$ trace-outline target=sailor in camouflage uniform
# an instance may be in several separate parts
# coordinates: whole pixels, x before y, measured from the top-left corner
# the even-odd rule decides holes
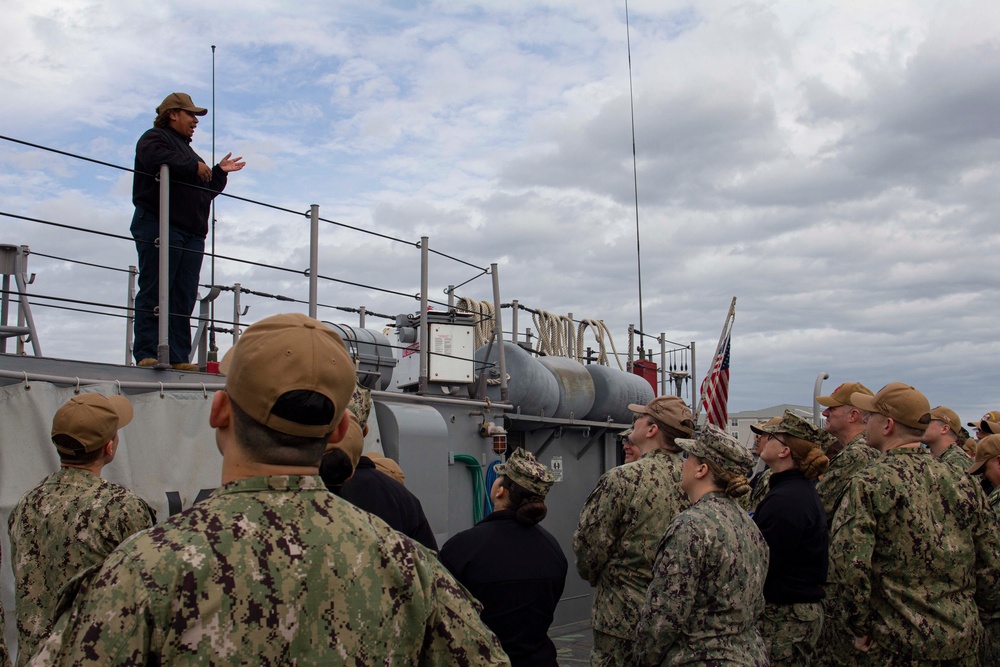
[[[817,483],[817,490],[827,514],[828,526],[832,525],[837,502],[855,474],[880,456],[875,449],[867,446],[865,438],[864,412],[849,402],[853,392],[871,396],[872,392],[860,382],[849,382],[840,384],[829,396],[818,396],[815,401],[826,407],[822,413],[825,420],[824,429],[837,440],[825,449],[831,465]]]
[[[1000,434],[1000,410],[996,410],[985,413],[980,421],[976,422],[968,422],[967,425],[976,429],[975,439],[979,440],[991,434]]]
[[[749,480],[751,492],[737,498],[738,504],[749,512],[752,516],[760,502],[767,494],[769,490],[769,482],[771,471],[769,467],[764,465],[762,470],[756,474]],[[775,426],[781,422],[781,416],[776,416],[759,424],[749,426],[754,435],[754,453],[759,459],[767,440],[767,432],[761,429],[766,426]]]
[[[871,391],[860,382],[846,382],[837,386],[829,396],[817,396],[815,401],[824,406],[824,430],[837,440],[827,448],[826,452],[830,460],[830,466],[820,478],[816,488],[827,515],[827,526],[831,529],[838,502],[854,476],[872,462],[880,457],[879,451],[867,446],[865,437],[864,412],[850,402],[852,393],[872,395]],[[853,647],[852,639],[846,629],[837,624],[844,615],[833,609],[840,598],[835,591],[836,582],[828,581],[823,603],[825,616],[814,662],[815,667],[832,667],[838,665],[853,665],[856,652]]]
[[[726,433],[711,425],[697,440],[677,439],[685,454],[681,485],[693,504],[674,520],[659,546],[652,577],[636,627],[636,647],[633,664],[648,667],[663,665],[694,665],[762,667],[768,664],[763,642],[755,627],[764,607],[763,587],[768,566],[768,547],[758,528],[732,497],[749,492],[746,477],[754,464],[746,449]]]
[[[1000,435],[988,435],[977,444],[977,454],[975,459],[970,465],[967,472],[972,475],[982,475],[989,483],[992,489],[988,497],[988,505],[1000,516]]]
[[[850,402],[867,412],[866,441],[884,455],[855,476],[837,510],[832,531],[830,576],[837,584],[838,610],[858,652],[867,654],[866,664],[891,667],[924,665],[977,666],[977,650],[983,631],[977,608],[989,614],[1000,608],[1000,532],[981,492],[967,475],[960,475],[922,449],[919,442],[929,421],[930,406],[922,393],[904,383],[892,382],[872,397],[855,392]]]
[[[18,641],[17,665],[25,665],[54,626],[59,590],[78,574],[101,563],[126,537],[153,526],[156,517],[149,505],[131,491],[100,477],[103,467],[114,459],[119,443],[118,431],[131,421],[134,409],[123,396],[83,393],[73,397],[55,413],[50,436],[60,456],[60,468],[23,496],[10,515],[8,523],[15,588]]]
[[[945,406],[937,406],[930,411],[930,422],[921,441],[926,444],[933,455],[943,462],[950,464],[960,473],[964,473],[971,464],[972,460],[958,443],[962,426],[957,413]]]
[[[11,663],[4,636],[5,620],[4,610],[2,604],[0,604],[0,667],[10,667]],[[0,564],[2,564],[2,553],[0,553]]]
[[[209,418],[222,456],[222,485],[210,497],[121,545],[107,560],[68,614],[64,615],[32,664],[93,665],[181,664],[190,665],[510,665],[496,638],[480,621],[474,601],[426,549],[327,491],[316,470],[326,442],[343,438],[349,423],[343,412],[355,385],[355,368],[339,336],[319,321],[298,314],[269,317],[249,327],[220,365],[226,376],[226,389],[215,394]]]
[[[644,406],[633,404],[628,406],[637,416],[629,440],[642,455],[638,460],[605,472],[585,503],[573,540],[577,570],[595,589],[592,613],[594,640],[591,665],[625,665],[632,650],[634,636],[632,624],[640,609],[652,575],[652,567],[658,544],[672,521],[689,504],[680,486],[682,460],[674,439],[694,434],[694,424],[691,411],[678,396],[659,396]]]
[[[988,435],[979,443],[975,460],[969,468],[968,473],[972,475],[982,475],[993,487],[988,497],[987,502],[1000,521],[1000,435]],[[1000,665],[1000,611],[995,611],[991,613],[980,610],[980,618],[984,627],[984,639],[981,647],[980,664],[984,666]]]

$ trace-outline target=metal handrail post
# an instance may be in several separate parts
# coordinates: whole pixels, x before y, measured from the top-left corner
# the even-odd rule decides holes
[[[318,272],[319,250],[319,206],[315,204],[310,206],[310,243],[309,296],[309,316],[314,319],[317,319],[318,305]]]
[[[813,422],[818,428],[822,423],[822,413],[825,408],[822,409],[816,398],[821,395],[821,388],[824,380],[828,379],[830,377],[828,373],[824,371],[819,373],[814,383],[813,400]]]
[[[566,338],[567,344],[565,357],[572,359],[576,359],[575,331],[574,330],[573,313],[567,313],[566,328]]]
[[[129,274],[127,300],[126,336],[125,345],[125,365],[130,366],[134,364],[132,356],[134,337],[135,303],[136,287],[136,282],[138,271],[136,265],[129,265]]]
[[[234,283],[233,287],[234,297],[233,326],[232,341],[232,345],[235,346],[239,340],[240,332],[240,320],[242,315],[241,308],[241,283]]]
[[[665,332],[661,332],[658,340],[660,344],[660,367],[659,371],[660,375],[660,396],[667,394],[666,388],[667,384],[666,373],[666,351],[665,347],[666,343]]]
[[[500,302],[500,292],[498,272],[498,264],[492,263],[491,270],[493,287],[494,307],[494,318],[495,334],[497,346],[497,353],[500,375],[500,389],[501,401],[505,403],[509,402],[509,390],[507,382],[507,378],[501,313]]]
[[[519,327],[518,319],[519,301],[515,299],[512,302],[512,342],[516,344],[518,343],[518,325]]]
[[[420,394],[427,393],[429,386],[429,332],[428,309],[429,269],[429,237],[423,235],[420,242],[421,255],[420,325],[419,340],[419,367],[418,390]]]
[[[158,306],[157,310],[158,326],[157,366],[163,368],[170,366],[169,351],[169,250],[169,234],[170,230],[169,221],[169,166],[165,164],[160,166],[159,175],[160,182],[159,189],[159,239]]]
[[[691,341],[690,345],[691,367],[691,388],[692,402],[694,405],[690,406],[693,412],[693,417],[696,428],[698,423],[698,414],[700,406],[700,389],[697,383],[696,362],[696,348],[695,341]],[[698,393],[698,399],[695,398],[696,392]]]
[[[633,372],[635,331],[634,324],[630,324],[628,328],[628,355],[626,368],[627,372]]]

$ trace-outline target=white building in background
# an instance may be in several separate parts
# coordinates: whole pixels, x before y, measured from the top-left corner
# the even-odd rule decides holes
[[[812,420],[813,414],[811,407],[787,404],[782,404],[762,409],[730,413],[727,428],[728,433],[738,440],[749,449],[753,449],[753,435],[750,426],[784,414],[788,410],[805,419]],[[704,425],[704,413],[699,415],[699,424]]]

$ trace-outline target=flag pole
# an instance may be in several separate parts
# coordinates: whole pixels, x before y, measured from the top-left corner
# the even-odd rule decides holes
[[[715,366],[714,362],[722,352],[723,346],[730,331],[735,317],[735,309],[737,298],[735,295],[732,299],[714,356],[712,366],[708,372],[710,375],[714,370]],[[697,427],[699,415],[704,398],[704,378],[699,388],[699,397],[695,407],[693,417],[695,424]]]

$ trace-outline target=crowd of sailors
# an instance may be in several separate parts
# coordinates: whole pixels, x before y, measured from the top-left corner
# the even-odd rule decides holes
[[[359,386],[343,340],[324,324],[302,315],[278,315],[252,325],[221,363],[227,386],[213,398],[210,420],[223,461],[221,486],[208,498],[158,524],[149,503],[100,475],[119,447],[118,431],[134,418],[127,398],[83,392],[66,402],[53,416],[51,436],[61,467],[24,495],[8,519],[15,581],[18,666],[144,664],[402,664],[551,666],[559,663],[549,631],[571,561],[541,524],[555,475],[529,452],[516,448],[501,465],[488,495],[494,512],[440,546],[398,463],[362,449],[371,409],[371,393]],[[592,665],[1000,665],[1000,526],[993,508],[1000,506],[1000,475],[1000,412],[986,414],[972,439],[955,413],[902,382],[889,383],[876,393],[853,381],[816,400],[826,407],[822,428],[791,412],[754,426],[754,452],[714,425],[696,431],[690,408],[679,397],[659,396],[645,405],[629,405],[635,423],[623,435],[624,463],[604,473],[582,508],[572,545],[576,571],[594,587]]]

